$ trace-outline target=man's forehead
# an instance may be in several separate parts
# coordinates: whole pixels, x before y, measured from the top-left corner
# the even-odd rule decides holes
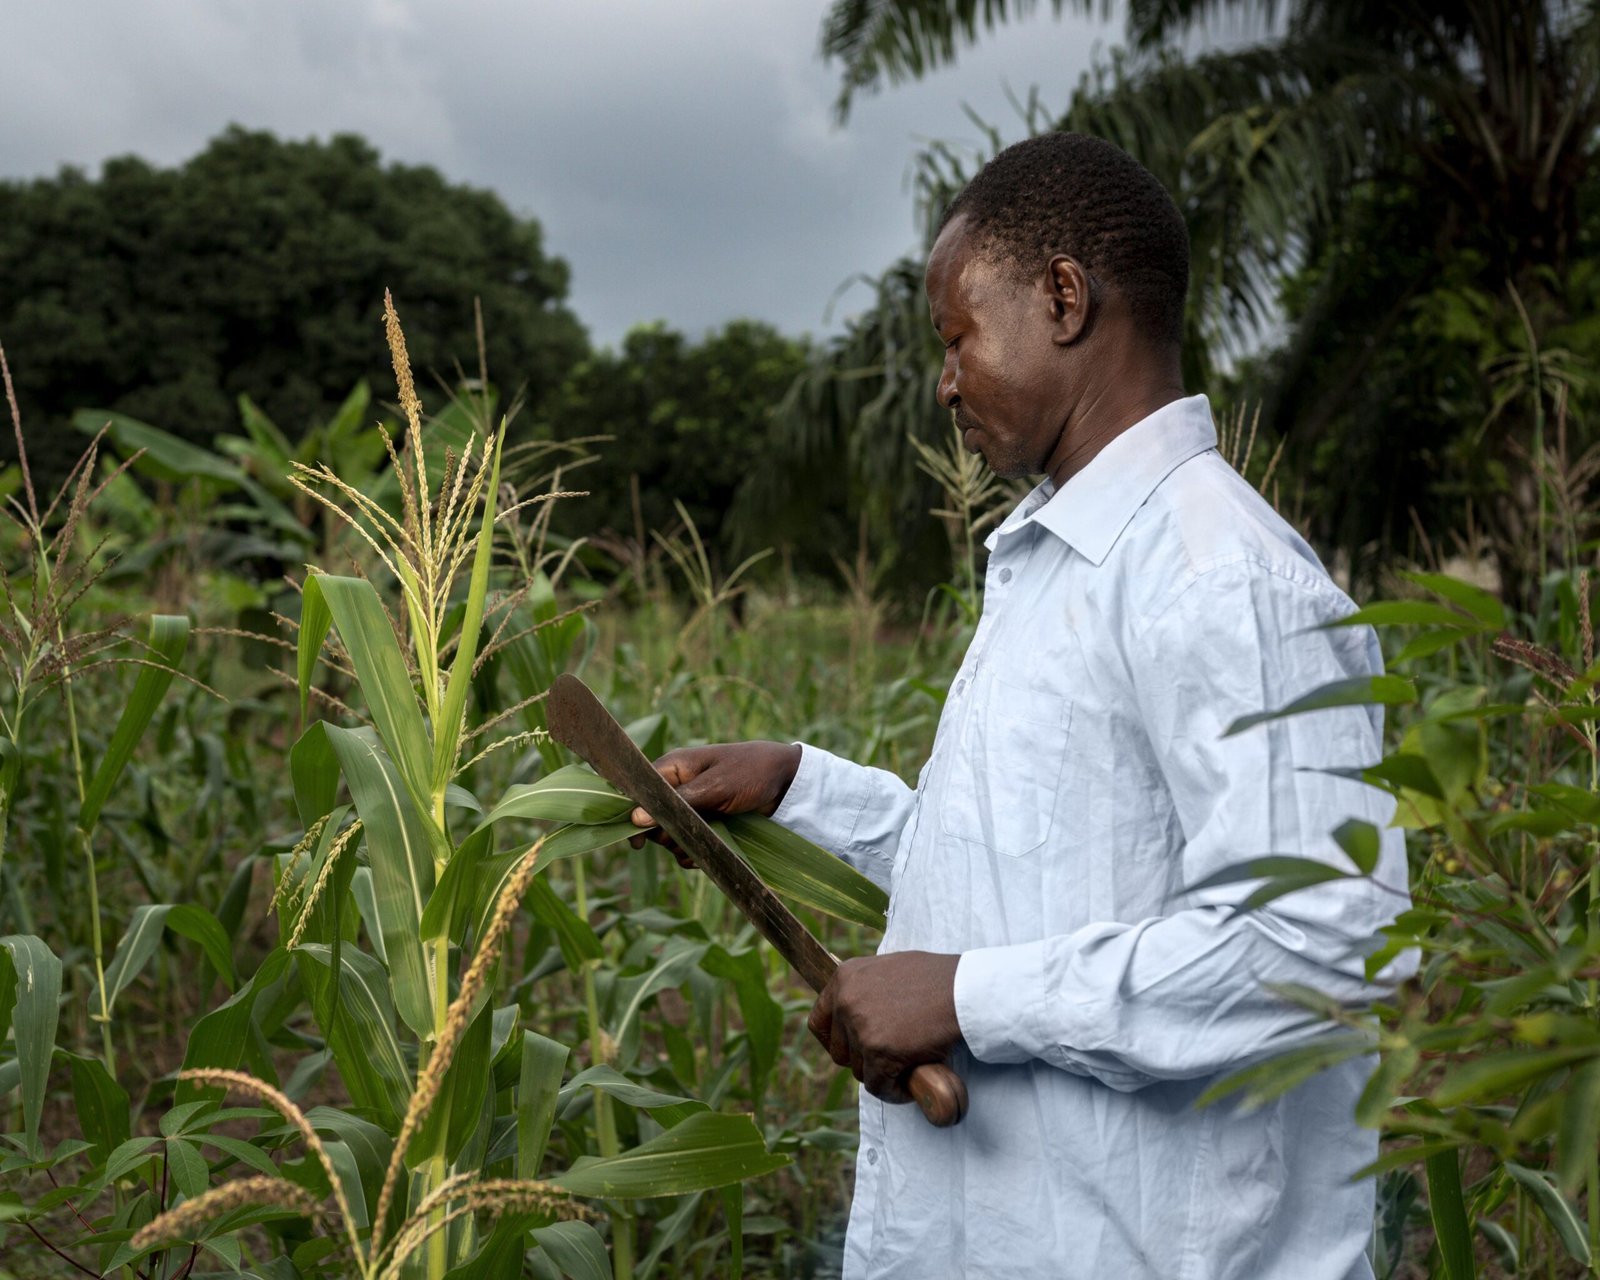
[[[937,308],[941,301],[940,294],[950,295],[961,283],[967,272],[970,256],[970,246],[965,218],[959,215],[944,226],[930,251],[925,270],[924,285],[931,306]]]

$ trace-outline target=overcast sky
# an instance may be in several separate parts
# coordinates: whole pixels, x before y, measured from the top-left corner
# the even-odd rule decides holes
[[[1083,71],[1121,38],[1121,22],[1036,16],[988,37],[951,69],[859,101],[847,126],[832,122],[837,73],[816,54],[823,0],[127,0],[0,0],[0,177],[51,175],[63,163],[94,170],[105,157],[132,152],[161,163],[179,163],[231,122],[299,138],[352,130],[369,138],[387,158],[435,165],[450,179],[494,188],[516,210],[543,222],[548,247],[572,267],[571,303],[597,342],[614,342],[635,322],[660,318],[693,334],[737,316],[757,316],[793,333],[826,333],[868,298],[864,288],[845,292],[828,319],[829,298],[856,272],[876,272],[917,244],[907,166],[918,145],[932,137],[976,144],[964,102],[1016,139],[1023,130],[1005,95],[1038,85],[1048,106],[1061,106]]]

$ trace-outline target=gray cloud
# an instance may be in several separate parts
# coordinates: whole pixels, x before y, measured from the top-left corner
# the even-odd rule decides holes
[[[183,160],[230,122],[292,136],[361,132],[391,159],[433,164],[452,179],[494,188],[518,211],[540,218],[550,248],[573,266],[572,304],[598,341],[616,341],[631,323],[658,318],[693,333],[737,316],[755,316],[795,333],[833,329],[865,291],[848,292],[825,323],[830,296],[854,273],[879,269],[917,243],[906,173],[914,148],[929,138],[978,141],[962,103],[1019,135],[1004,89],[1039,85],[1047,103],[1061,104],[1100,46],[1115,42],[1121,23],[1040,17],[1003,30],[929,80],[861,100],[848,126],[836,129],[830,116],[837,75],[816,56],[821,0],[588,0],[580,5],[489,0],[161,0],[12,0],[0,14],[6,72],[0,80],[0,175],[29,176],[132,152],[165,164]]]

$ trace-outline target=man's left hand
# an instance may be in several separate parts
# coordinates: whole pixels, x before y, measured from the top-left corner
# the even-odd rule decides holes
[[[954,981],[959,955],[909,951],[844,961],[818,998],[809,1018],[809,1027],[838,1065],[848,1067],[869,1092],[887,1102],[900,1103],[911,1101],[904,1084],[914,1066],[944,1061],[961,1036],[954,1000]]]

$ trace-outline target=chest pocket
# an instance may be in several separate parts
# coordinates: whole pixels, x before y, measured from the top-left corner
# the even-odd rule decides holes
[[[946,779],[941,809],[941,825],[946,834],[979,843],[1000,854],[1017,858],[1039,848],[1050,835],[1065,757],[1072,710],[1071,700],[987,674],[975,681]]]

